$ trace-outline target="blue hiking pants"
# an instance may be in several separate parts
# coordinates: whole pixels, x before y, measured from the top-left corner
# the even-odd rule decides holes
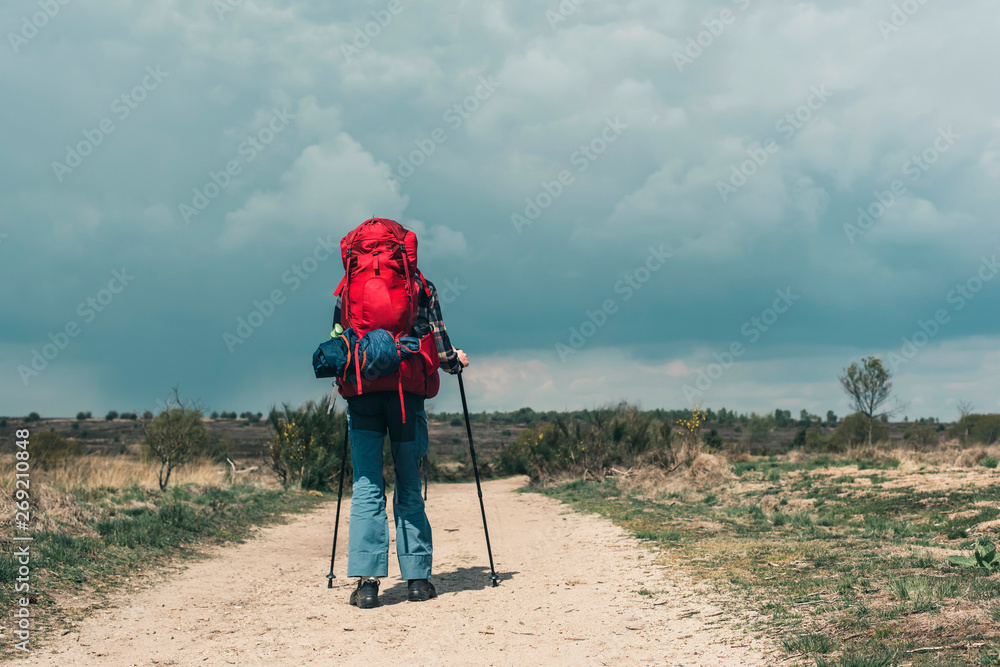
[[[383,467],[383,441],[388,431],[395,470],[393,502],[399,568],[403,579],[425,579],[430,576],[432,563],[432,538],[421,492],[420,462],[427,452],[428,436],[426,417],[424,410],[424,397],[404,392],[406,418],[403,424],[399,395],[396,391],[376,391],[348,398],[349,439],[353,465],[353,495],[351,503],[349,530],[348,577],[388,577],[389,535]]]

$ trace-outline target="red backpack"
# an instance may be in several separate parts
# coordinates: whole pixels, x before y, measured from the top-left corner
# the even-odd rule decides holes
[[[391,219],[373,218],[362,223],[341,240],[341,252],[345,275],[334,293],[341,298],[341,326],[352,328],[359,338],[375,329],[383,329],[397,337],[410,334],[416,319],[421,290],[429,296],[429,290],[423,277],[417,268],[417,240],[415,234]],[[421,338],[420,353],[404,359],[397,373],[370,379],[358,377],[355,383],[338,381],[340,394],[347,397],[370,391],[398,389],[402,408],[402,391],[431,397],[437,394],[439,383],[438,373],[439,360],[433,335],[431,331]]]

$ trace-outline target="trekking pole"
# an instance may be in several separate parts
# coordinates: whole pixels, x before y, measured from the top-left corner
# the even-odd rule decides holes
[[[342,496],[348,446],[349,422],[346,422],[346,412],[345,414],[345,431],[338,494],[338,498],[335,522],[335,526],[331,559],[330,571],[327,576],[328,582],[328,589],[332,589],[333,585],[333,581],[336,577],[334,573],[334,563],[339,525],[339,520]]]
[[[462,377],[462,371],[459,367],[458,378],[469,442],[479,500],[483,521],[485,535],[491,570],[491,582],[494,587],[499,586],[499,579],[495,571],[490,542],[485,511],[478,467],[473,441],[471,426]]]

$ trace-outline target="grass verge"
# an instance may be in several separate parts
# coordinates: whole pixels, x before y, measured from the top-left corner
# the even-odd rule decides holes
[[[1000,575],[978,569],[950,567],[946,555],[968,552],[978,534],[1000,538],[1000,475],[984,471],[909,466],[902,472],[896,458],[848,461],[827,457],[797,460],[773,457],[733,464],[734,481],[713,491],[628,489],[614,477],[600,482],[576,480],[540,490],[580,510],[598,513],[661,547],[659,557],[683,564],[696,576],[713,582],[719,590],[738,592],[758,614],[757,629],[778,637],[790,664],[848,665],[1000,665]]]

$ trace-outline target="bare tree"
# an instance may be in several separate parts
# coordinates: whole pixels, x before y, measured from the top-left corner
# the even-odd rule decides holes
[[[170,396],[164,404],[162,412],[155,417],[144,416],[139,422],[139,427],[143,435],[144,443],[160,462],[158,481],[161,491],[166,490],[172,471],[204,451],[207,440],[207,432],[203,423],[203,413],[201,404],[183,400],[180,396],[178,387],[174,387]]]
[[[845,370],[844,375],[839,377],[840,383],[851,400],[851,405],[854,410],[863,414],[868,418],[868,446],[872,444],[872,431],[874,420],[887,413],[879,411],[888,399],[892,391],[891,372],[885,368],[877,357],[870,356],[862,359],[861,364],[854,362]]]
[[[966,419],[973,413],[975,406],[971,401],[963,399],[958,401],[956,405],[960,415],[960,422],[964,422],[965,426],[965,437],[963,442],[968,442],[969,432],[970,420]]]

